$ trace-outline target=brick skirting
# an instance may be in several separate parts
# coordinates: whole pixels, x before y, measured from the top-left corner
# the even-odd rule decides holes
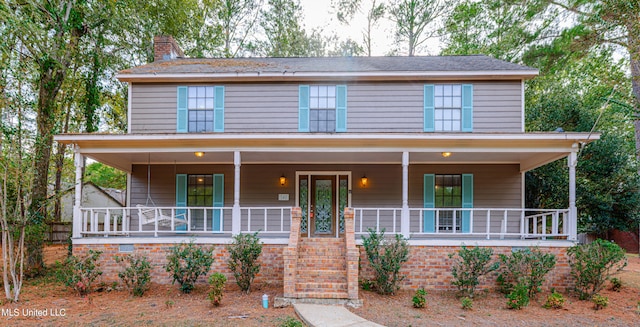
[[[447,254],[457,252],[461,248],[457,246],[410,246],[409,262],[405,263],[401,272],[406,276],[402,283],[402,289],[416,289],[422,287],[433,290],[454,290],[455,286],[451,285],[451,267],[454,259],[449,258]],[[265,244],[260,258],[261,270],[255,279],[255,283],[264,283],[278,286],[283,285],[284,273],[283,252],[287,245],[271,245]],[[172,244],[134,244],[132,253],[143,254],[149,258],[152,266],[152,282],[167,284],[171,283],[171,278],[163,267],[166,263],[166,257]],[[101,257],[102,281],[107,282],[119,281],[117,273],[121,268],[112,257],[128,253],[119,252],[119,245],[82,245],[76,244],[73,251],[75,255],[84,255],[90,249],[98,250],[103,252]],[[565,247],[539,247],[543,251],[555,254],[557,259],[556,267],[546,276],[543,288],[548,290],[553,287],[563,292],[571,285],[566,251]],[[215,260],[210,273],[217,272],[225,273],[231,283],[235,282],[232,274],[227,265],[228,254],[224,245],[203,245],[210,246],[214,249]],[[360,265],[359,278],[372,279],[372,274],[362,246],[358,246],[361,260]],[[479,289],[495,288],[497,274],[493,273],[482,280]],[[496,260],[499,253],[506,254],[512,252],[512,247],[493,247]],[[201,277],[198,283],[206,283],[206,277]]]
[[[452,266],[457,257],[449,258],[449,254],[460,250],[460,246],[410,246],[409,259],[402,267],[401,272],[405,277],[400,287],[404,289],[415,289],[422,288],[434,290],[456,290],[455,286],[451,284],[453,278],[451,272]],[[553,287],[560,291],[566,291],[571,285],[570,269],[565,247],[540,247],[539,249],[546,253],[552,253],[556,255],[556,266],[545,277],[545,281],[542,287],[548,290]],[[359,246],[361,263],[360,279],[373,279],[373,272],[369,265],[363,246]],[[496,286],[497,273],[494,272],[482,279],[478,289],[490,289]],[[500,247],[492,246],[494,253],[494,260],[498,260],[498,254],[506,254],[511,253],[513,247]]]

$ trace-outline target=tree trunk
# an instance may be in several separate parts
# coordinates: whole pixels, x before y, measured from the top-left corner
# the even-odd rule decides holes
[[[54,190],[55,198],[54,217],[54,221],[61,222],[61,185],[62,173],[64,165],[64,158],[67,148],[66,144],[59,143],[57,148],[55,164],[55,183]],[[67,103],[63,133],[67,133],[68,131],[70,116],[70,111],[71,105]]]

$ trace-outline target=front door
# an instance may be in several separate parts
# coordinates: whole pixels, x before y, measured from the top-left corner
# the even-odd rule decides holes
[[[347,205],[348,201],[349,175],[342,173],[319,173],[302,174],[298,175],[298,204],[301,208],[302,212],[301,233],[304,236],[316,237],[329,236],[338,236],[344,233],[344,209]]]
[[[334,229],[336,196],[335,195],[335,176],[312,176],[311,181],[311,188],[310,219],[311,233],[318,236],[335,234]]]

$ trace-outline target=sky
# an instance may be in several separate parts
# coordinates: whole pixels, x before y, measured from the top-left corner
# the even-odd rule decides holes
[[[308,33],[315,28],[319,28],[323,30],[323,35],[328,36],[336,34],[343,40],[350,38],[360,44],[362,43],[362,35],[363,29],[366,25],[366,13],[361,13],[356,15],[349,26],[343,24],[338,21],[334,10],[331,6],[331,0],[299,0],[302,8],[304,19],[303,25]],[[386,18],[382,18],[376,27],[373,34],[372,56],[381,56],[388,55],[394,47],[394,23]],[[440,51],[441,46],[437,39],[427,40],[427,48],[421,51],[416,51],[416,55],[437,55]],[[363,7],[367,8],[369,1],[365,0]]]
[[[362,43],[362,27],[366,26],[366,21],[364,13],[355,16],[350,27],[341,23],[337,20],[335,11],[331,7],[331,0],[299,0],[303,11],[304,19],[303,24],[308,33],[315,28],[319,28],[323,30],[323,35],[328,36],[335,34],[339,35],[342,40],[348,37],[359,43]],[[374,42],[372,54],[380,56],[387,54],[393,47],[393,24],[387,20],[381,22],[373,34]]]

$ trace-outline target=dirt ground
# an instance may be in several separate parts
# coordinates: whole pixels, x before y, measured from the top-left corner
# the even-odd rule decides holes
[[[207,299],[206,285],[199,285],[193,293],[185,295],[180,293],[177,285],[155,285],[141,298],[133,298],[124,290],[94,292],[87,298],[81,298],[55,281],[52,275],[27,282],[19,303],[3,303],[0,307],[0,326],[282,326],[296,316],[293,308],[263,309],[261,305],[262,294],[268,294],[270,299],[282,295],[282,287],[259,285],[248,295],[240,292],[234,284],[228,284],[221,306],[214,308]],[[413,292],[403,291],[394,296],[380,296],[373,292],[361,291],[360,295],[364,302],[363,307],[351,311],[369,320],[388,326],[636,326],[640,323],[638,303],[640,299],[640,260],[636,254],[629,257],[629,265],[619,277],[624,285],[620,293],[607,290],[601,293],[609,298],[609,307],[596,312],[591,302],[578,300],[565,294],[567,301],[563,310],[542,309],[545,293],[523,310],[507,310],[505,297],[492,291],[474,300],[473,309],[469,311],[462,310],[459,300],[450,292],[443,293],[429,292],[427,299],[427,308],[415,309],[410,305]]]

